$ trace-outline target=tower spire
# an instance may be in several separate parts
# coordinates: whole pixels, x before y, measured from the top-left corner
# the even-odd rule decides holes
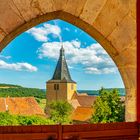
[[[71,79],[71,78],[68,67],[66,62],[65,55],[65,51],[63,45],[63,43],[60,50],[60,53],[59,57],[55,70],[52,80],[62,80],[66,82],[76,83]]]

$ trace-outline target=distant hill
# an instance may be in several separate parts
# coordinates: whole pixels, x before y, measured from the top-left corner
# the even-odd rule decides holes
[[[0,88],[18,88],[22,86],[10,84],[0,83]]]
[[[99,94],[99,90],[77,90],[79,94],[80,93],[87,93],[89,95],[93,95],[98,96]],[[108,88],[105,90],[109,90],[116,89],[118,90],[120,95],[123,96],[125,96],[126,93],[125,88]],[[42,90],[46,92],[46,89],[42,89]]]
[[[98,96],[99,94],[99,90],[78,90],[79,93],[87,93],[89,95],[94,95]],[[125,94],[125,88],[116,88],[119,92],[119,93],[121,96],[125,96],[126,92]],[[107,88],[109,89],[105,89],[108,90],[113,90],[114,88]]]
[[[35,96],[33,97],[38,98],[45,99],[46,97],[46,92],[40,89],[36,88],[28,88],[17,85],[7,84],[2,84],[4,83],[0,84],[0,97],[28,97]]]

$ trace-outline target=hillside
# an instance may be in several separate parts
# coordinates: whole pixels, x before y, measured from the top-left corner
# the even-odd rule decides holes
[[[0,83],[0,88],[18,88],[22,86],[10,84]]]
[[[32,88],[26,88],[18,85],[6,84],[0,84],[0,97],[28,97],[35,96],[33,97],[38,98],[44,99],[46,98],[46,94],[45,91],[41,90],[42,89]]]

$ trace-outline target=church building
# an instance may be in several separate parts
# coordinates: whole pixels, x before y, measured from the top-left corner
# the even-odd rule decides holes
[[[68,67],[65,57],[65,52],[63,46],[62,46],[60,50],[60,53],[58,61],[52,78],[51,80],[47,81],[46,85],[47,91],[47,101],[49,102],[53,101],[57,101],[61,100],[66,101],[72,105],[73,109],[73,111],[71,117],[73,121],[78,122],[88,122],[93,112],[92,106],[96,99],[96,96],[90,96],[86,93],[80,93],[80,95],[77,91],[77,84],[76,82],[72,80]]]
[[[51,80],[47,81],[46,85],[47,91],[47,98],[48,102],[61,100],[65,100],[67,101],[72,99],[72,97],[76,91],[76,82],[72,80],[70,74],[67,63],[65,57],[65,52],[63,46],[62,46],[60,50],[60,53],[58,61],[56,66],[55,71]]]

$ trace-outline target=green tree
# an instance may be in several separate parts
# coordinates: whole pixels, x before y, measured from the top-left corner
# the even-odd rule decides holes
[[[35,98],[46,99],[46,92],[40,89],[34,88],[28,88],[20,87],[17,87],[13,88],[0,88],[0,97],[33,97],[34,95]]]
[[[37,116],[30,116],[14,115],[10,114],[7,112],[0,112],[0,126],[15,125],[42,125],[55,124],[53,121],[45,117]]]
[[[71,122],[70,118],[70,114],[72,110],[72,107],[68,102],[64,101],[55,101],[49,104],[49,109],[50,119],[54,121],[55,123],[59,123],[66,124]]]
[[[124,121],[124,104],[121,102],[118,90],[116,89],[111,90],[109,91],[102,88],[99,92],[99,95],[96,100],[94,104],[93,103],[93,108],[95,111],[91,118],[91,123],[95,123],[99,122],[103,123],[110,122],[120,122]]]
[[[18,121],[16,116],[14,115],[12,115],[7,112],[0,112],[0,126],[14,125],[18,125]]]
[[[17,116],[17,120],[19,125],[44,125],[53,124],[55,123],[51,120],[43,117],[35,116]]]

